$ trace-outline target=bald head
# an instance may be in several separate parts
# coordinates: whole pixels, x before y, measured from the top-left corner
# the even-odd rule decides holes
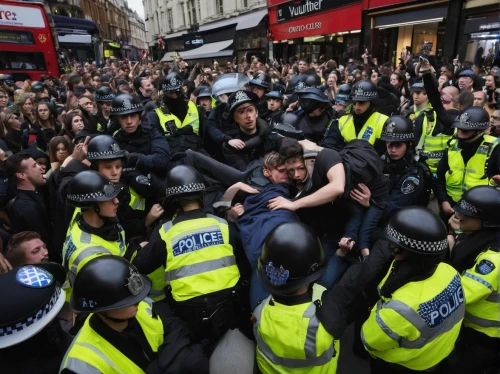
[[[442,89],[441,92],[446,94],[450,96],[452,99],[456,97],[459,93],[459,89],[454,86],[447,86]]]

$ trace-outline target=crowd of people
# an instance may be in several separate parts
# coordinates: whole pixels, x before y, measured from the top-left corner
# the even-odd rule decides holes
[[[469,62],[438,60],[426,49],[417,55],[403,53],[398,64],[379,64],[368,54],[346,60],[344,66],[323,58],[309,61],[298,53],[288,62],[256,58],[228,61],[225,66],[186,62],[176,54],[173,62],[107,62],[99,69],[95,63],[74,63],[72,73],[17,83],[9,74],[0,75],[0,356],[4,373],[335,373],[344,349],[369,362],[371,373],[497,373],[500,368],[500,146],[500,69],[493,65],[479,67]],[[340,339],[348,325],[354,324],[355,336],[353,346],[340,349]]]

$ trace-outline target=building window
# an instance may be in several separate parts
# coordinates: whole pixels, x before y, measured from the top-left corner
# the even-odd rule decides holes
[[[197,0],[189,0],[188,3],[188,9],[190,20],[190,25],[197,24],[196,9]]]
[[[242,1],[243,3],[243,7],[246,8],[248,7],[248,0],[244,0]]]
[[[167,28],[168,30],[172,30],[173,28],[173,13],[172,9],[167,9]]]
[[[216,0],[216,14],[219,15],[223,15],[224,13],[223,4],[223,0]]]

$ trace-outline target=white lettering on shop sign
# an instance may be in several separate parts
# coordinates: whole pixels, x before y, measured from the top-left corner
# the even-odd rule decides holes
[[[312,2],[308,0],[306,3],[298,6],[289,6],[290,16],[295,17],[306,14],[310,12],[320,10],[323,0],[319,0],[315,1]]]
[[[311,30],[318,29],[322,27],[322,23],[320,22],[314,22],[316,23],[311,23],[303,25],[293,26],[289,27],[288,31],[289,33],[290,34],[307,30]]]
[[[26,7],[16,6],[12,5],[0,4],[0,25],[7,26],[14,26],[36,28],[45,28],[45,22],[40,8]]]

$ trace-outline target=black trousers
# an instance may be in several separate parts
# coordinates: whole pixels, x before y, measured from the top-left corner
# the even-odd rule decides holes
[[[457,348],[459,355],[459,359],[455,367],[457,373],[498,374],[500,367],[500,338],[493,338],[488,336],[473,329],[463,326],[461,330],[460,337],[457,344]]]

